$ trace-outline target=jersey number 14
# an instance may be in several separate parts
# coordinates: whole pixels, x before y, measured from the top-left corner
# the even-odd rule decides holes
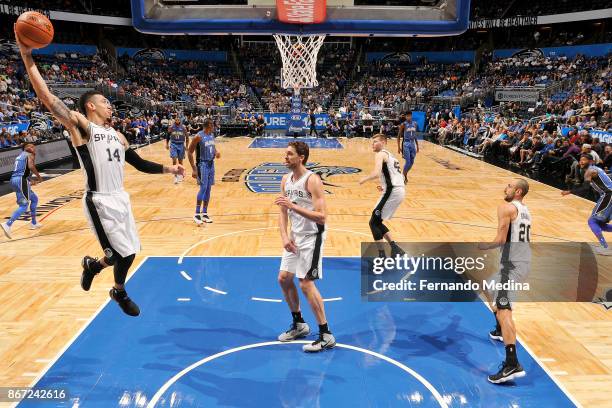
[[[115,149],[114,154],[113,152],[111,156],[111,151],[108,147],[106,150],[108,155],[108,161],[113,161],[113,158],[117,160],[119,162],[121,161],[120,152],[119,154],[119,149]]]

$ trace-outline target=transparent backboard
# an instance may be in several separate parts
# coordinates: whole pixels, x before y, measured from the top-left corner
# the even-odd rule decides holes
[[[325,23],[315,24],[283,24],[276,18],[276,0],[132,0],[132,14],[134,27],[141,32],[156,34],[294,34],[310,35],[319,34],[342,36],[416,36],[420,37],[433,36],[458,35],[467,30],[469,22],[469,0],[327,0],[327,17]]]

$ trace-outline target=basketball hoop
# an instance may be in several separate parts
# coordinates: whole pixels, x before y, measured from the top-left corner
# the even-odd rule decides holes
[[[282,60],[281,81],[282,88],[292,88],[296,94],[299,94],[299,90],[303,88],[312,88],[318,86],[318,82],[316,78],[316,66],[318,53],[325,39],[325,35],[306,36],[298,35],[275,34],[274,37],[281,55]]]

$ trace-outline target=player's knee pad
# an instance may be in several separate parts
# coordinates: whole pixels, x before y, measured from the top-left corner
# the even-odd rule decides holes
[[[384,225],[381,217],[380,210],[375,210],[372,214],[369,224],[374,240],[380,240],[385,236],[383,235],[389,231]]]

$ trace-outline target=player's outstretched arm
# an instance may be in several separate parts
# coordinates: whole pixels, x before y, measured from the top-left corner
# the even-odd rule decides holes
[[[130,164],[138,170],[145,173],[152,174],[158,174],[169,173],[183,176],[185,172],[184,167],[180,165],[168,166],[146,160],[140,157],[135,150],[130,149],[129,144],[123,133],[117,132],[118,135],[125,149],[125,161]]]
[[[86,118],[81,114],[77,112],[69,110],[67,106],[56,96],[51,93],[47,85],[37,67],[32,56],[32,49],[27,47],[19,40],[19,36],[15,32],[16,42],[19,47],[21,56],[28,74],[30,82],[37,96],[40,100],[59,121],[65,127],[70,131],[74,146],[82,145],[82,141],[76,132],[71,131],[78,125],[82,124],[82,128],[86,128],[88,124]]]
[[[362,184],[370,180],[374,180],[380,177],[380,176],[382,172],[382,165],[383,167],[385,153],[383,152],[378,152],[375,156],[375,162],[373,171],[367,176],[362,178],[358,183]]]

